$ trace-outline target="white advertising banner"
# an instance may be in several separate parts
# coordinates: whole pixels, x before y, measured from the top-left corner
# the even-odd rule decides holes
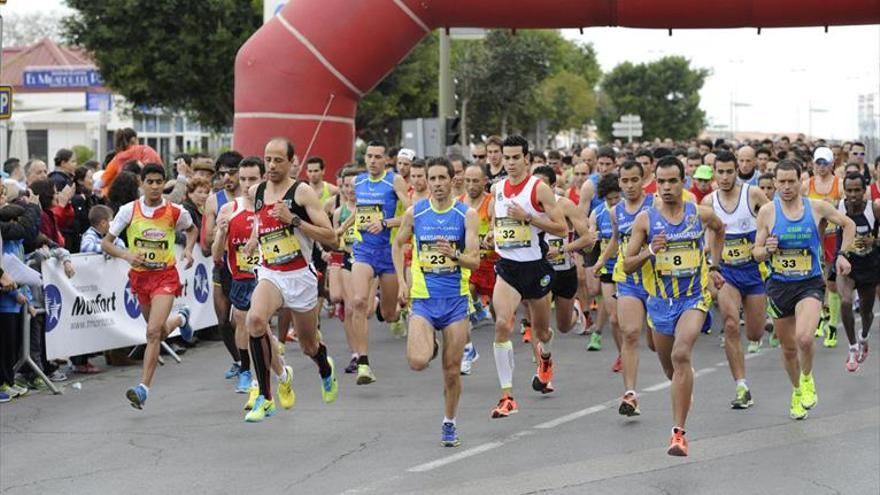
[[[66,357],[146,343],[146,324],[137,301],[130,291],[127,262],[97,254],[79,254],[71,257],[76,273],[70,280],[66,277],[62,265],[53,259],[43,263],[42,268],[46,310],[46,335],[47,355],[49,359]],[[187,305],[191,311],[191,325],[197,330],[217,325],[212,299],[213,284],[211,274],[214,262],[196,251],[191,269],[185,270],[179,260],[177,266],[183,288],[182,295],[175,300],[174,309]],[[183,247],[177,246],[178,261]]]

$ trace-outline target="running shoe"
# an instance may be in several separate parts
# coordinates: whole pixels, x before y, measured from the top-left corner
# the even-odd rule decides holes
[[[488,307],[484,306],[481,306],[481,307],[476,313],[478,321],[489,320],[491,319],[491,313]]]
[[[356,356],[352,356],[349,365],[345,368],[344,372],[347,374],[352,374],[357,372],[358,366],[358,357]]]
[[[364,385],[374,383],[376,380],[376,378],[372,371],[370,366],[366,364],[362,364],[357,366],[357,376],[356,383],[359,385]]]
[[[252,376],[250,371],[247,370],[240,373],[238,379],[238,383],[235,389],[236,393],[244,394],[248,392],[251,386]]]
[[[276,350],[280,356],[284,356],[285,355],[286,347],[284,343],[285,342],[278,341],[276,345]]]
[[[269,417],[273,416],[276,412],[276,408],[273,400],[267,400],[264,396],[259,395],[256,400],[253,407],[245,416],[245,422],[260,422]]]
[[[527,326],[523,328],[522,337],[522,343],[530,343],[532,338],[532,330],[530,326]]]
[[[292,386],[293,371],[291,366],[285,366],[286,375],[286,380],[279,383],[278,387],[279,403],[285,409],[289,409],[293,408],[296,400],[296,396]]]
[[[0,391],[0,403],[3,403],[10,402],[12,399],[8,393]]]
[[[670,441],[670,445],[667,451],[667,454],[673,456],[688,456],[688,443],[685,437],[685,432],[679,428],[673,428],[673,433]]]
[[[602,335],[597,332],[593,332],[590,337],[590,341],[586,347],[587,351],[601,351],[602,347]]]
[[[30,386],[27,382],[21,383],[23,384],[16,383],[10,386],[11,390],[15,392],[16,396],[17,397],[27,396],[31,388],[38,388]],[[42,379],[39,380],[42,381]]]
[[[825,336],[830,317],[828,309],[826,305],[822,310],[820,314],[820,319],[816,330],[815,337],[818,338]]]
[[[55,382],[63,382],[68,380],[68,376],[59,369],[54,370],[48,377],[50,381]]]
[[[770,336],[769,342],[772,348],[777,348],[780,346],[780,342],[774,331],[773,331]]]
[[[244,408],[245,411],[249,411],[252,410],[256,400],[260,395],[258,386],[251,386],[248,391],[249,396]]]
[[[829,348],[835,348],[837,345],[837,328],[833,325],[829,325],[827,334],[823,343],[824,347]]]
[[[852,373],[857,371],[859,367],[858,355],[858,351],[851,348],[848,353],[848,357],[845,366],[848,372]]]
[[[321,379],[321,389],[323,402],[327,404],[334,402],[338,395],[338,384],[335,373],[335,364],[333,358],[327,357],[331,369],[331,373],[329,377]],[[373,377],[373,381],[375,381],[375,377]],[[359,378],[360,380],[360,373]]]
[[[791,419],[800,420],[805,419],[808,414],[802,403],[802,394],[799,390],[795,389],[792,393],[790,409],[790,415]]]
[[[618,411],[620,415],[631,417],[640,415],[640,411],[636,394],[633,392],[627,392],[622,398]]]
[[[8,395],[12,399],[19,397],[22,395],[19,390],[8,385],[2,385],[0,388],[0,393]]]
[[[287,342],[298,342],[298,337],[297,333],[295,329],[289,329],[285,337],[284,341]]]
[[[81,374],[95,374],[103,372],[104,370],[96,366],[89,362],[87,362],[83,365],[78,365],[74,367],[74,373]]]
[[[545,393],[550,393],[545,391],[550,384],[554,371],[552,358],[548,356],[546,358],[541,355],[541,347],[539,343],[537,355],[538,362],[537,371],[532,382],[532,387],[535,391],[539,391]]]
[[[400,339],[406,336],[406,328],[404,324],[404,319],[402,315],[395,321],[389,323],[389,327],[391,335],[396,339]]]
[[[752,406],[754,402],[751,395],[750,390],[743,385],[737,385],[736,391],[736,395],[735,399],[730,402],[732,409],[747,409]]]
[[[230,368],[227,372],[225,372],[224,378],[227,379],[231,379],[239,375],[241,371],[240,366],[238,363],[233,363]]]
[[[461,443],[456,431],[456,425],[450,422],[445,422],[442,424],[441,445],[444,447],[458,447]]]
[[[616,359],[611,368],[612,372],[616,373],[620,373],[622,370],[622,364],[621,357],[618,355]]]
[[[191,311],[187,306],[183,306],[177,313],[184,319],[184,324],[179,327],[180,337],[185,341],[190,343],[193,341],[194,333],[191,323]]]
[[[749,341],[748,347],[747,349],[749,354],[753,354],[756,353],[762,348],[763,344],[763,337],[756,341]]]
[[[816,392],[814,377],[811,375],[807,377],[801,373],[800,386],[802,393],[802,404],[805,409],[812,409],[817,404],[818,400]]]
[[[577,335],[581,335],[585,333],[586,329],[586,320],[583,314],[580,310],[577,301],[575,301],[575,306],[574,310],[575,314],[575,322],[571,330]]]
[[[128,389],[126,393],[126,397],[130,402],[131,406],[137,409],[141,410],[147,399],[148,393],[147,389],[141,384],[140,384],[135,387]]]
[[[480,357],[475,347],[470,343],[464,350],[460,371],[461,375],[471,375],[473,363],[477,361]]]
[[[858,363],[863,363],[866,359],[869,353],[869,344],[867,340],[859,340],[859,349],[857,359]]]
[[[494,419],[501,418],[505,418],[512,414],[518,413],[518,406],[515,400],[509,396],[503,396],[499,401],[497,406],[493,410],[491,416]]]

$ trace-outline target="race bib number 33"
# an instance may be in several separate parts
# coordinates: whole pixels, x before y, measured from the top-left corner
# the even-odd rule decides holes
[[[496,246],[500,249],[522,248],[531,246],[531,230],[529,225],[522,221],[518,221],[512,218],[506,217],[496,218],[494,230]]]
[[[772,256],[771,264],[773,271],[784,275],[793,276],[806,276],[811,272],[812,266],[812,255],[809,250],[803,249],[783,249]]]

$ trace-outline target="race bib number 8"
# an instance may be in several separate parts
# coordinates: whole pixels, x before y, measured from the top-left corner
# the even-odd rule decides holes
[[[655,263],[656,271],[662,276],[681,278],[694,276],[699,269],[701,261],[700,252],[694,241],[668,243],[666,250],[656,254],[655,259]]]
[[[260,247],[263,258],[267,266],[284,264],[300,256],[301,256],[301,248],[297,238],[290,230],[284,229],[264,234],[260,236]]]
[[[459,272],[459,265],[446,255],[438,251],[436,242],[419,242],[419,263],[423,273],[444,274]],[[456,248],[455,243],[449,243],[454,251]]]
[[[496,218],[494,230],[496,246],[500,249],[522,248],[531,246],[531,230],[529,225],[522,221],[518,221],[512,218],[506,217]]]
[[[144,258],[143,266],[147,269],[153,270],[166,268],[168,264],[167,261],[172,256],[169,252],[168,242],[163,240],[151,240],[136,238],[134,240],[134,250],[135,254],[143,254]]]
[[[379,223],[384,220],[384,216],[381,205],[360,205],[356,207],[356,226],[358,230],[364,230],[368,224],[375,223]]]
[[[725,239],[724,246],[722,253],[722,262],[727,265],[736,266],[750,262],[752,260],[751,249],[752,249],[751,242],[746,238],[738,238],[734,239]]]
[[[771,265],[774,272],[789,276],[806,276],[811,272],[812,266],[812,255],[810,251],[805,249],[783,249],[772,256]]]

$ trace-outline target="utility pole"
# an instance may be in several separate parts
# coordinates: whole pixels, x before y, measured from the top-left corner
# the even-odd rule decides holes
[[[451,117],[455,115],[455,107],[453,93],[453,84],[450,66],[450,37],[445,28],[441,27],[439,31],[439,77],[438,114],[439,128],[445,130],[446,126],[446,118]],[[440,132],[441,147],[440,148],[445,155],[446,147],[457,143],[446,143],[446,132]]]

